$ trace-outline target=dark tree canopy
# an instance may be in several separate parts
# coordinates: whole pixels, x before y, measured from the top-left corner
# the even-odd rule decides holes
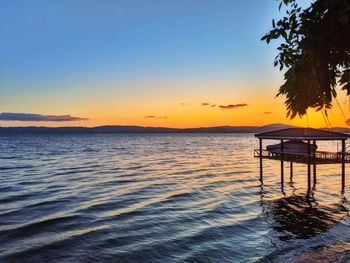
[[[326,111],[332,107],[332,102],[337,94],[337,86],[346,91],[350,96],[350,0],[316,0],[312,1],[310,7],[303,9],[299,6],[297,0],[282,0],[279,7],[286,7],[286,13],[284,17],[278,21],[272,20],[272,30],[261,38],[268,43],[274,39],[282,39],[282,43],[278,48],[279,53],[275,59],[274,65],[279,66],[280,70],[286,69],[284,76],[285,82],[279,89],[277,96],[282,95],[286,96],[287,117],[293,119],[296,115],[303,116],[309,107],[319,110],[323,109]]]

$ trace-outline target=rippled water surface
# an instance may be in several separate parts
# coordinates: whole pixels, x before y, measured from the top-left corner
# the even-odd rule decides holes
[[[341,194],[340,165],[323,165],[318,167],[318,181],[310,198],[306,198],[306,165],[294,165],[294,180],[289,182],[289,164],[285,165],[285,185],[281,190],[279,162],[264,160],[264,186],[260,186],[258,159],[253,158],[253,149],[257,147],[257,141],[252,134],[112,134],[78,135],[26,135],[0,136],[0,262],[260,262],[350,262],[350,231],[348,214],[349,206],[348,197],[349,187]],[[324,150],[337,148],[336,143],[323,143]]]

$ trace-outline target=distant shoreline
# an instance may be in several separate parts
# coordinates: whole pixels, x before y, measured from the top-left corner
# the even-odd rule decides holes
[[[75,133],[79,134],[114,133],[256,133],[288,128],[295,127],[290,125],[282,124],[268,124],[270,125],[258,126],[220,126],[210,127],[188,128],[176,128],[154,127],[132,126],[110,126],[86,127],[41,127],[37,126],[23,127],[0,127],[0,134],[68,134]],[[350,128],[333,127],[332,130],[337,132],[350,133]],[[328,128],[320,128],[322,129],[329,130]]]

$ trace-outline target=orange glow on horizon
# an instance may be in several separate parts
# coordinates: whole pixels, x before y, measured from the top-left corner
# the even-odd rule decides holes
[[[321,112],[317,112],[313,109],[309,110],[307,115],[302,118],[297,117],[292,120],[286,119],[286,111],[284,103],[285,97],[275,97],[279,80],[269,79],[257,89],[258,81],[247,82],[227,80],[221,82],[204,80],[200,82],[186,82],[172,83],[172,87],[166,90],[161,88],[168,83],[149,84],[141,86],[148,89],[149,93],[139,95],[137,90],[130,89],[123,94],[113,93],[113,89],[104,90],[101,88],[98,93],[95,85],[85,88],[93,91],[82,97],[77,95],[82,93],[82,87],[76,90],[77,94],[71,94],[70,98],[60,94],[55,95],[56,100],[36,100],[35,104],[29,105],[23,102],[20,97],[16,102],[17,107],[11,112],[21,112],[38,113],[48,115],[64,115],[69,114],[77,117],[88,118],[88,120],[67,122],[33,122],[1,121],[0,126],[46,126],[50,127],[65,126],[77,126],[92,127],[106,125],[128,125],[162,127],[179,128],[189,128],[219,126],[261,126],[276,123],[288,124],[302,127],[327,128],[329,124],[333,127],[346,127],[345,121],[350,118],[350,113],[343,109],[348,109],[348,100],[344,93],[338,96],[343,112],[335,101],[333,108],[328,114],[328,120],[325,119]],[[141,84],[133,83],[136,87]],[[3,109],[7,108],[5,102]],[[191,88],[187,89],[190,84]]]
[[[80,110],[73,113],[72,116],[86,117],[88,120],[68,122],[0,122],[1,126],[46,126],[50,127],[65,126],[76,126],[91,127],[107,125],[128,125],[161,127],[180,128],[213,127],[211,126],[261,126],[276,123],[286,124],[304,127],[323,128],[327,128],[329,124],[333,127],[346,127],[345,121],[341,111],[335,109],[329,112],[327,120],[325,120],[325,115],[312,109],[309,110],[307,115],[302,118],[297,117],[292,120],[286,119],[286,111],[283,104],[283,98],[272,100],[250,101],[247,106],[225,109],[219,107],[220,103],[215,106],[207,105],[202,105],[200,101],[196,102],[190,102],[185,105],[178,103],[171,107],[164,105],[154,105],[150,107],[146,105],[140,105],[136,108],[122,111],[120,109],[114,110],[112,106],[103,109],[92,107],[86,111]],[[345,112],[345,118],[350,115]],[[221,103],[224,105],[229,105],[229,103]],[[246,102],[240,102],[238,104],[242,104]]]

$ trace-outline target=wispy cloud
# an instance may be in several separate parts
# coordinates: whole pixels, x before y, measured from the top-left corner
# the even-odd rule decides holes
[[[213,104],[209,106],[213,107],[216,107],[218,105],[215,104]]]
[[[218,106],[222,109],[234,109],[242,107],[245,107],[249,105],[245,103],[238,103],[240,104],[236,104],[222,105]]]
[[[209,106],[211,104],[209,103],[205,102],[200,104],[203,106]]]
[[[186,106],[190,104],[191,103],[184,102],[179,103],[183,106]]]
[[[147,115],[149,116],[145,116],[144,118],[149,119],[165,119],[169,117],[165,116],[161,116]]]
[[[2,112],[4,113],[0,113],[0,121],[40,121],[57,122],[74,121],[78,121],[89,120],[86,118],[76,117],[69,115],[44,115],[40,114],[22,113],[18,113]]]
[[[273,114],[273,112],[269,111],[265,112],[263,112],[263,114],[268,115],[269,114]]]

